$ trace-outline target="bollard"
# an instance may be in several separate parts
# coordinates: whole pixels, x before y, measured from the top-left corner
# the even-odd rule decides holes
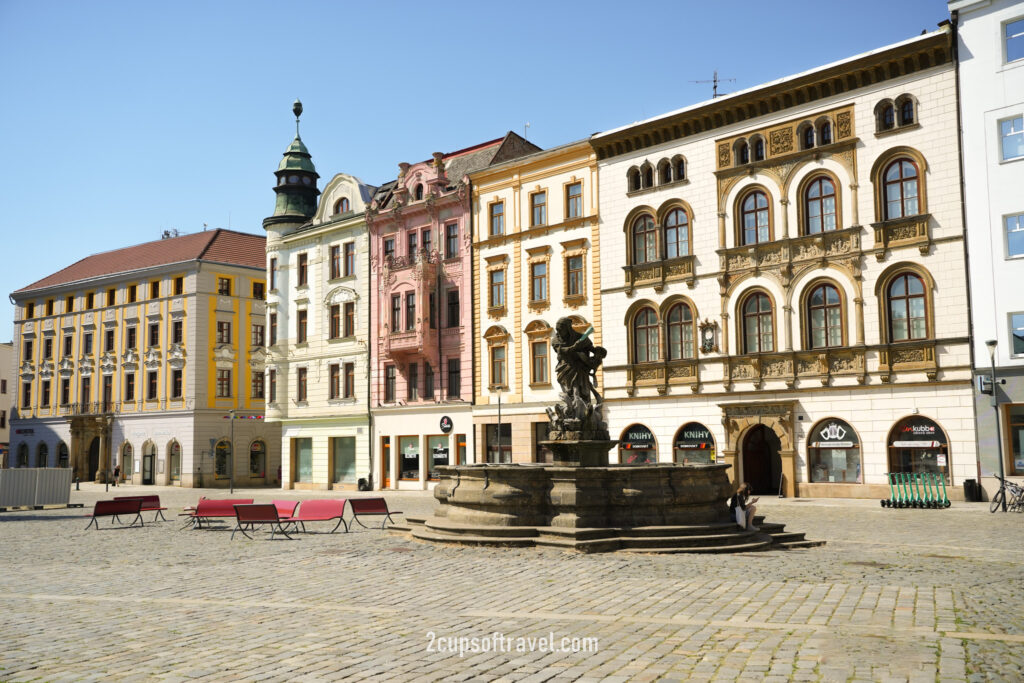
[[[80,490],[79,485],[79,479],[76,475],[75,480],[75,490],[78,491]]]

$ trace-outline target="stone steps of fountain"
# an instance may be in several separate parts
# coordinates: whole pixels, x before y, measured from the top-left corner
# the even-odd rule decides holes
[[[651,547],[627,547],[621,548],[626,552],[642,554],[677,554],[698,553],[702,554],[752,552],[766,550],[774,547],[770,535],[753,532],[749,532],[749,536],[733,536],[733,543],[717,545],[698,545]],[[735,542],[744,538],[747,542]]]

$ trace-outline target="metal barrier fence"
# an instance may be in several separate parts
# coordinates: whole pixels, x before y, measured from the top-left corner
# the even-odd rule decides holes
[[[0,507],[34,507],[46,505],[68,505],[72,478],[72,468],[14,468],[12,469],[0,469]]]
[[[951,503],[947,496],[944,475],[932,473],[887,473],[891,497],[880,501],[881,507],[898,508],[941,509],[950,507]]]

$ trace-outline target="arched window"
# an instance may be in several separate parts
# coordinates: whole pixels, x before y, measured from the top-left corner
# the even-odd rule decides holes
[[[894,342],[925,339],[928,330],[924,282],[920,277],[911,273],[898,274],[890,283],[887,292],[887,301],[889,313],[889,323],[890,341]]]
[[[768,200],[766,194],[759,189],[748,194],[741,202],[741,222],[742,228],[741,243],[745,245],[769,241],[769,217]]]
[[[641,178],[639,170],[634,168],[628,172],[627,177],[628,187],[629,191],[636,191],[641,189]]]
[[[28,467],[29,463],[29,448],[27,444],[23,443],[19,445],[18,450],[17,467],[21,468]]]
[[[647,215],[642,215],[634,222],[632,230],[633,236],[633,264],[640,264],[654,261],[658,259],[657,252],[657,237],[655,224],[653,218]]]
[[[250,447],[250,452],[249,473],[251,478],[265,478],[266,474],[266,446],[262,440],[255,440]]]
[[[69,466],[69,453],[67,445],[63,442],[59,442],[58,447],[58,462],[57,466],[60,467],[65,468]]]
[[[816,234],[826,231],[832,231],[837,229],[836,212],[836,197],[835,186],[829,178],[822,176],[814,179],[809,183],[805,192],[805,202],[804,206],[806,219],[805,234]]]
[[[753,143],[754,151],[753,155],[755,161],[760,161],[764,160],[765,156],[765,150],[764,139],[759,138]]]
[[[694,333],[694,323],[691,309],[687,304],[681,303],[672,307],[667,316],[667,348],[668,360],[691,359],[695,357]]]
[[[173,441],[168,448],[169,467],[170,477],[170,481],[180,481],[181,469],[181,447],[179,442]]]
[[[338,199],[334,207],[334,214],[340,214],[348,212],[350,210],[350,206],[348,198],[343,197]]]
[[[634,363],[659,361],[659,347],[658,324],[657,316],[654,310],[650,308],[644,308],[635,316],[633,325],[634,339]]]
[[[820,127],[819,136],[820,144],[827,145],[832,143],[832,128],[830,122],[827,121],[822,123]]]
[[[907,97],[900,105],[900,125],[906,125],[914,123],[914,101]]]
[[[682,256],[688,255],[689,239],[689,226],[687,213],[681,209],[672,209],[665,218],[666,259],[672,259]]]
[[[659,163],[659,184],[666,184],[672,182],[672,169],[671,164],[666,160],[664,160]]]
[[[767,294],[758,292],[746,297],[742,307],[742,317],[744,353],[753,353],[770,352],[774,350],[773,335],[773,314],[771,302]]]
[[[685,171],[685,160],[681,157],[676,157],[674,161],[674,176],[675,180],[682,180],[686,178]]]
[[[737,155],[739,164],[747,164],[750,160],[750,156],[749,147],[747,143],[743,143],[739,146]]]
[[[908,159],[902,158],[891,163],[884,172],[884,185],[885,219],[890,220],[919,214],[919,203],[918,170],[916,165]]]
[[[643,176],[643,188],[651,188],[654,184],[653,180],[654,176],[653,168],[649,165],[644,167],[642,174]]]
[[[808,124],[803,130],[802,135],[802,144],[804,149],[810,149],[814,147],[814,130],[812,126]]]
[[[884,130],[888,130],[893,128],[895,124],[895,113],[893,105],[888,104],[882,109],[881,120],[881,128]]]
[[[825,283],[813,288],[807,300],[808,340],[810,349],[816,349],[843,346],[843,335],[842,304],[838,290],[833,285]]]
[[[229,459],[231,456],[231,444],[226,440],[221,440],[215,445],[214,462],[215,478],[225,478],[229,477]]]
[[[122,473],[126,476],[130,476],[133,471],[133,448],[130,442],[125,442],[122,448],[122,457],[121,461],[122,469]]]
[[[39,443],[37,449],[36,466],[42,468],[48,467],[48,446],[44,443]]]
[[[414,194],[415,200],[423,200],[424,190],[423,185],[420,183],[415,186]]]

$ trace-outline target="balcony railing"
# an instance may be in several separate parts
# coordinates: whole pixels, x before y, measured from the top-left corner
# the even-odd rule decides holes
[[[753,354],[725,358],[725,382],[750,381],[759,387],[767,380],[782,380],[791,389],[797,380],[817,380],[823,385],[828,385],[835,376],[854,376],[860,384],[866,379],[866,351],[863,347],[789,352]]]
[[[696,283],[694,269],[695,256],[691,255],[687,255],[673,259],[623,266],[626,282],[627,292],[631,292],[634,288],[642,286],[653,286],[656,292],[661,292],[667,282],[680,281],[685,281],[690,288],[694,287]]]

